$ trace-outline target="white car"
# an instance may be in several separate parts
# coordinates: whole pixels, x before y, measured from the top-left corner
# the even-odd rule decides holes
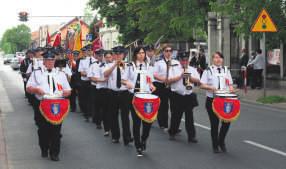
[[[20,63],[19,58],[14,58],[11,60],[11,64],[10,65],[13,70],[18,70],[20,67]]]

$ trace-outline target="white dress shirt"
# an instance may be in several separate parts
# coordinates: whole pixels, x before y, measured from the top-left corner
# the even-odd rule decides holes
[[[33,72],[33,70],[42,69],[44,68],[43,61],[43,59],[35,59],[35,57],[32,61],[32,63],[30,63],[26,72],[26,74],[29,74]]]
[[[215,87],[218,90],[220,85],[220,90],[229,90],[229,86],[226,84],[232,85],[233,83],[232,77],[230,72],[227,68],[222,66],[218,67],[214,65],[211,66],[205,70],[204,71],[200,81],[203,84],[207,84],[207,85]],[[206,95],[211,98],[213,98],[213,92],[206,91]],[[218,68],[222,69],[221,70],[219,74]]]
[[[106,66],[106,63],[100,63],[99,65],[98,63],[98,67],[95,71],[94,74],[93,74],[95,78],[97,78],[101,80],[104,80],[105,79],[104,74],[104,70]],[[97,82],[96,88],[98,89],[107,88],[107,82]]]
[[[141,71],[140,68],[140,63],[137,62],[136,64],[132,62],[132,63],[129,64],[126,71],[125,72],[122,78],[123,80],[127,80],[128,81],[132,84],[134,88],[130,89],[129,88],[129,92],[134,93],[134,89],[136,84],[137,78],[139,73],[141,73],[140,78],[140,88],[145,92],[150,92],[151,94],[150,85],[149,83],[148,85],[148,80],[149,78],[150,82],[153,82],[153,78],[152,69],[149,65],[148,63],[142,63]]]
[[[88,73],[89,68],[94,61],[94,58],[90,57],[85,57],[85,58],[80,60],[78,70],[78,72],[84,72]],[[81,80],[85,81],[89,81],[89,79],[90,78],[86,77],[81,76]]]
[[[32,74],[27,83],[27,84],[26,88],[31,87],[39,88],[44,91],[44,93],[49,95],[54,94],[62,95],[64,90],[71,90],[71,88],[68,81],[66,76],[65,73],[61,72],[54,68],[51,72],[46,71],[45,67],[44,70],[35,70]],[[37,95],[35,95],[38,100],[42,100],[44,98],[43,97],[36,94]],[[55,90],[54,92],[53,89],[49,83],[49,82],[54,84]]]
[[[87,77],[90,78],[95,76],[95,71],[96,73],[97,69],[99,69],[99,65],[98,67],[99,62],[96,62],[96,61],[92,63],[89,68],[87,72]],[[91,80],[91,85],[95,86],[98,84],[96,82],[92,81]]]
[[[183,83],[183,78],[180,79],[180,80],[176,82],[171,84],[171,91],[172,91],[178,94],[183,95],[190,95],[192,92],[192,90],[187,90],[185,85]],[[196,79],[200,79],[200,76],[196,69],[190,66],[188,66],[187,70],[186,68],[186,73],[190,73],[190,76],[196,78]],[[171,72],[170,77],[171,78],[177,77],[177,76],[181,75],[184,71],[183,67],[181,66],[177,66],[175,69],[175,71]],[[193,83],[191,86],[194,87]]]
[[[116,66],[110,75],[109,75],[107,83],[107,88],[108,88],[114,91],[126,91],[127,89],[128,88],[124,85],[122,83],[120,88],[117,88],[117,68]],[[105,66],[104,71],[105,72],[109,69],[115,64],[117,63],[113,62],[111,63],[109,63]],[[127,65],[126,63],[125,68],[120,68],[121,78],[121,80],[124,74],[127,69]]]
[[[265,58],[260,54],[256,56],[254,60],[253,60],[249,63],[247,64],[249,65],[253,65],[253,69],[257,70],[258,69],[264,69],[265,65]]]
[[[156,62],[155,63],[153,70],[153,74],[155,77],[155,75],[163,77],[166,77],[167,75],[167,65],[164,59],[162,59]],[[174,71],[175,67],[180,66],[180,63],[176,60],[172,59],[171,61],[171,65],[169,69],[169,75]],[[159,81],[156,79],[153,80],[156,82],[157,82],[164,83],[160,81]]]

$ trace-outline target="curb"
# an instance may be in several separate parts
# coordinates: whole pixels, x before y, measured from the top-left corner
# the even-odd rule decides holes
[[[2,124],[3,124],[3,120],[2,115],[3,115],[0,109],[0,168],[3,169],[8,169],[8,159],[7,155],[6,140],[4,134],[4,128]]]

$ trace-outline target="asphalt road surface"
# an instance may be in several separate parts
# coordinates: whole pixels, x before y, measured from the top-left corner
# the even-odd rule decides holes
[[[3,66],[0,60],[0,103],[2,122],[4,133],[7,153],[6,168],[13,169],[244,169],[286,169],[286,111],[266,107],[252,104],[243,103],[239,119],[233,123],[227,138],[226,143],[229,152],[225,154],[213,154],[211,146],[209,123],[207,114],[204,108],[204,96],[199,97],[200,106],[195,109],[195,116],[198,144],[188,144],[186,134],[184,131],[177,137],[177,141],[168,141],[168,134],[159,129],[157,123],[153,125],[145,156],[140,158],[136,157],[136,152],[133,144],[127,147],[123,145],[122,140],[120,144],[112,144],[110,138],[103,137],[103,130],[97,130],[93,123],[86,123],[80,113],[70,113],[64,123],[62,131],[63,135],[60,162],[54,162],[40,157],[40,150],[38,146],[37,131],[34,124],[32,107],[29,106],[24,98],[23,86],[19,72],[14,71],[8,66]],[[184,122],[180,125],[184,129]]]

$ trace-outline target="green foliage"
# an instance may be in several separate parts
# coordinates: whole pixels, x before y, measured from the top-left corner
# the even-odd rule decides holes
[[[263,34],[259,33],[251,33],[250,30],[254,21],[255,21],[263,7],[266,8],[278,28],[278,33],[267,33],[267,38],[268,44],[266,45],[270,48],[278,45],[281,39],[284,43],[286,40],[286,32],[285,27],[286,19],[285,15],[286,9],[285,0],[228,0],[223,3],[218,2],[214,2],[210,3],[213,10],[221,13],[224,15],[228,15],[234,24],[235,26],[235,32],[239,34],[239,35],[243,35],[247,36],[251,35],[256,38],[261,38]]]
[[[205,0],[154,0],[119,0],[115,1],[111,0],[90,0],[89,4],[93,9],[97,9],[99,14],[103,17],[107,19],[108,24],[118,26],[119,31],[122,35],[121,39],[124,44],[131,42],[137,39],[144,39],[145,42],[150,43],[154,43],[160,36],[164,35],[165,40],[186,41],[194,39],[206,39],[207,31],[207,19],[206,21],[207,12],[210,10],[209,1]],[[210,0],[211,2],[215,0]]]
[[[31,41],[31,33],[30,28],[23,24],[14,27],[5,31],[2,38],[1,43],[0,45],[2,50],[6,53],[14,53],[18,51],[21,51],[28,48]]]
[[[262,97],[256,100],[259,102],[265,104],[266,104],[281,103],[286,102],[286,97],[280,96],[268,96],[266,97]]]

